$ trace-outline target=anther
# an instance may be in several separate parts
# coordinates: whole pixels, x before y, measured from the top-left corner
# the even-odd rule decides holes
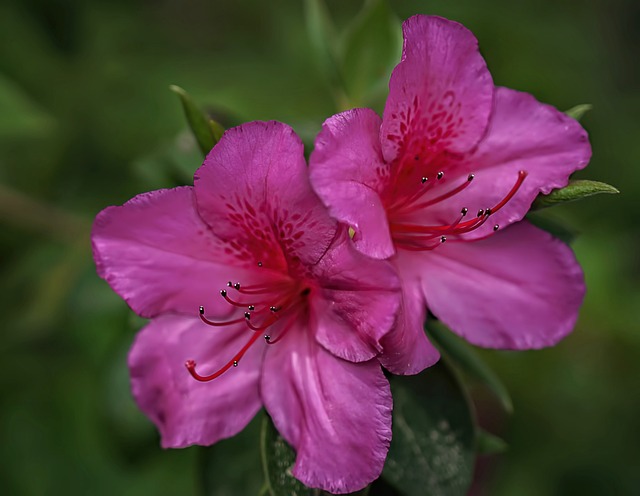
[[[273,306],[271,306],[270,309],[271,312],[275,312],[277,311],[277,307]]]
[[[199,311],[200,315],[204,315],[205,311],[204,306],[199,306]]]
[[[222,297],[226,297],[227,295],[227,291],[225,290],[221,290],[220,293]]]
[[[264,337],[265,341],[269,342],[271,338],[271,336],[269,335],[265,335]]]
[[[491,213],[491,208],[486,208],[485,210],[485,214],[487,217],[491,215],[492,211]]]
[[[250,320],[251,316],[250,312],[246,312],[245,311],[244,316],[246,320]]]
[[[233,287],[233,283],[230,281],[228,281],[227,284],[228,287]]]
[[[443,178],[444,174],[444,171],[443,173],[442,171],[437,173],[437,179],[439,180]]]
[[[249,305],[248,308],[249,311],[253,311],[255,310],[255,306],[253,305]]]
[[[238,366],[238,362],[239,361],[235,360],[233,362],[233,367],[237,367]]]
[[[498,225],[500,224],[496,224],[493,226],[493,230],[496,231],[498,230],[500,226]]]
[[[258,267],[262,267],[263,265],[264,264],[260,261],[257,263]]]
[[[477,215],[477,217],[479,217],[483,216],[484,212],[484,209],[479,209]]]
[[[441,236],[440,238],[440,242],[443,243],[445,243],[447,239],[446,236]]]
[[[241,289],[240,288],[240,284],[241,283],[237,282],[232,286],[237,290]]]
[[[422,177],[421,179],[421,183],[423,184],[427,182],[428,181],[428,177]]]
[[[473,173],[469,174],[467,179],[468,181],[472,181],[474,178],[475,177]]]
[[[468,210],[465,206],[463,209],[462,207],[461,214],[462,216],[466,216],[467,212],[468,214]]]

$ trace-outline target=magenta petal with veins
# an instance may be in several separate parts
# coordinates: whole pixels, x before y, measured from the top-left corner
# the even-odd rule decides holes
[[[579,268],[569,248],[524,228],[480,242],[523,218],[536,196],[566,185],[570,174],[587,165],[591,152],[586,132],[576,121],[527,94],[494,86],[473,34],[459,24],[439,17],[416,15],[403,23],[404,43],[402,59],[393,72],[389,86],[390,91],[382,119],[369,109],[353,109],[328,118],[317,138],[310,162],[311,183],[335,218],[353,227],[356,248],[374,258],[389,258],[399,271],[403,286],[403,309],[394,330],[383,338],[381,361],[392,373],[414,374],[433,363],[439,356],[423,334],[425,307],[475,344],[489,347],[523,349],[552,345],[568,333],[574,323],[585,291]],[[527,240],[527,250],[514,236]]]
[[[194,444],[212,444],[243,429],[262,404],[298,454],[293,474],[309,486],[337,492],[359,491],[380,474],[391,438],[391,396],[377,356],[395,321],[400,302],[400,282],[390,262],[368,258],[353,247],[346,229],[332,219],[310,186],[301,142],[290,127],[276,122],[253,122],[227,131],[195,174],[195,186],[146,193],[119,207],[109,207],[99,214],[93,228],[92,241],[98,272],[135,311],[154,320],[141,331],[129,355],[132,389],[137,403],[159,428],[163,447],[182,447]]]

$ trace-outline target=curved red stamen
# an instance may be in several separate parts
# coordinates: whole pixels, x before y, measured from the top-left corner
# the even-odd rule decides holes
[[[410,224],[392,223],[391,226],[394,230],[394,232],[401,232],[423,234],[430,234],[434,235],[426,238],[427,240],[440,235],[449,233],[456,229],[466,214],[462,213],[459,218],[450,225],[440,226],[425,226]],[[418,240],[420,238],[416,237],[412,239]]]
[[[254,331],[260,331],[265,330],[275,323],[278,319],[278,316],[273,316],[265,320],[261,325],[255,326],[247,319],[246,321],[246,325],[251,329]]]
[[[195,368],[197,363],[193,360],[186,360],[185,365],[191,376],[195,379],[201,382],[208,382],[218,377],[223,374],[233,366],[237,366],[240,360],[252,345],[260,336],[257,332],[249,340],[237,354],[227,364],[217,371],[207,376],[203,376],[196,372]]]
[[[236,301],[230,298],[226,290],[222,290],[220,293],[223,298],[230,304],[237,307],[246,307],[250,304]]]
[[[291,285],[291,281],[280,281],[282,282],[272,283],[268,285],[256,285],[244,286],[238,285],[233,287],[240,293],[249,295],[262,294],[272,293],[275,289],[276,290],[289,287]]]
[[[507,195],[496,205],[491,209],[491,213],[495,213],[503,207],[507,202],[511,200],[518,190],[526,178],[528,174],[525,170],[519,171],[517,181]]]
[[[247,319],[246,323],[249,328],[255,331],[260,331],[265,330],[279,320],[284,312],[295,305],[296,303],[300,301],[297,294],[293,293],[295,294],[289,296],[288,298],[276,305],[269,307],[270,313],[271,311],[270,317],[265,320],[261,325],[255,326]]]
[[[436,183],[433,181],[428,181],[428,178],[424,177],[426,178],[422,178],[421,185],[413,194],[406,198],[402,197],[397,197],[396,199],[389,207],[390,210],[403,211],[411,207],[413,203],[423,197],[427,192],[431,190]]]
[[[390,227],[394,240],[404,249],[411,251],[425,251],[434,249],[442,243],[430,242],[438,237],[463,235],[479,228],[487,221],[490,216],[498,211],[508,203],[516,194],[527,176],[527,171],[519,171],[517,180],[510,190],[494,207],[480,210],[476,217],[463,222],[468,210],[463,208],[459,217],[452,223],[448,225],[423,225],[411,223],[390,222]],[[474,178],[472,173],[464,183],[436,198],[411,206],[412,210],[421,208],[438,203],[454,196],[466,188]],[[494,227],[494,231],[498,229]]]
[[[217,322],[207,319],[204,315],[205,312],[204,307],[201,306],[199,310],[199,315],[201,320],[206,324],[210,326],[217,327],[221,327],[236,324],[245,321],[245,318],[241,318],[223,322]]]
[[[417,209],[420,208],[424,208],[441,202],[459,193],[465,189],[470,185],[474,178],[474,174],[469,174],[466,181],[460,185],[453,189],[437,197],[427,201],[418,204],[413,207]]]
[[[444,236],[440,236],[440,239],[436,242],[428,244],[421,244],[411,241],[410,238],[401,242],[402,248],[408,251],[430,251],[435,249],[445,243],[448,239]]]
[[[253,285],[243,288],[239,282],[234,283],[229,282],[228,287],[240,292],[269,294],[268,299],[274,298],[270,303],[276,303],[269,305],[266,301],[256,302],[245,302],[237,301],[229,297],[227,290],[220,290],[221,295],[227,302],[235,307],[243,307],[247,309],[244,313],[244,317],[224,322],[211,321],[204,316],[205,312],[204,306],[200,306],[199,311],[201,320],[208,325],[218,327],[244,322],[249,329],[256,331],[238,353],[220,369],[210,375],[202,375],[195,371],[196,363],[193,359],[186,361],[185,365],[191,376],[195,379],[202,382],[210,381],[222,375],[233,366],[237,366],[239,361],[262,334],[261,332],[271,327],[284,317],[288,319],[281,328],[282,330],[277,339],[271,342],[269,334],[265,335],[265,341],[270,344],[277,342],[291,329],[292,323],[298,315],[295,311],[295,307],[302,302],[310,292],[309,288],[300,289],[304,286],[291,280],[286,283],[279,281],[272,286]],[[252,322],[252,318],[258,317],[259,323]],[[256,305],[260,305],[260,309],[256,310]]]
[[[294,316],[288,320],[284,327],[284,328],[279,334],[276,339],[272,340],[265,337],[265,341],[270,345],[276,344],[278,342],[292,329],[296,320],[295,316]]]

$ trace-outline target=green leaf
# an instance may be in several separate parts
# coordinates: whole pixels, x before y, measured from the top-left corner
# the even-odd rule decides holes
[[[579,122],[585,114],[592,109],[592,104],[581,104],[576,106],[575,106],[565,112],[565,114],[573,118]]]
[[[203,490],[202,496],[217,496],[256,495],[264,481],[260,473],[261,461],[259,451],[256,447],[256,441],[260,436],[263,421],[262,414],[258,414],[240,433],[231,438],[222,440],[209,447],[198,447],[193,449],[197,450],[200,484]]]
[[[578,200],[601,193],[614,194],[620,193],[618,189],[606,183],[588,180],[571,180],[566,187],[553,190],[547,195],[538,195],[532,205],[531,210],[537,210],[553,206],[562,203]]]
[[[463,369],[465,373],[486,385],[495,395],[506,412],[513,413],[513,406],[511,398],[506,388],[499,378],[478,355],[473,348],[446,328],[442,323],[434,319],[429,319],[426,326],[429,335],[445,355],[451,359]]]
[[[225,129],[221,124],[214,120],[210,119],[209,119],[208,123],[215,142],[216,143],[219,141],[224,133]]]
[[[390,72],[394,65],[399,61],[402,47],[401,23],[389,6],[387,0],[368,0],[359,14],[347,29],[341,47],[341,67],[348,95],[352,104],[356,106],[361,106],[368,103],[368,96],[381,84],[386,89]]]
[[[193,175],[195,171],[202,163],[202,154],[192,134],[185,130],[158,149],[153,150],[149,153],[133,161],[133,169],[138,177],[144,181],[145,187],[153,189],[189,184],[193,184]]]
[[[448,368],[441,362],[417,376],[392,376],[391,383],[394,401],[392,442],[382,476],[406,496],[447,496],[466,495],[471,483],[475,457],[475,427],[470,405],[459,383]]]
[[[533,225],[548,232],[555,237],[561,240],[567,244],[571,244],[579,234],[578,231],[568,225],[560,220],[538,212],[529,212],[526,217]]]
[[[293,450],[280,435],[275,428],[272,421],[268,415],[265,415],[262,423],[261,440],[261,452],[263,469],[267,490],[266,494],[273,496],[304,496],[302,495],[314,496],[319,495],[320,491],[308,488],[291,475],[291,469],[294,465],[296,456]]]
[[[477,433],[477,452],[480,454],[497,454],[502,453],[508,450],[508,444],[502,439],[484,430],[479,429]]]
[[[21,88],[17,84],[0,74],[0,138],[4,140],[24,137],[29,139],[38,138],[48,135],[55,129],[55,119],[42,108]]]
[[[199,109],[190,96],[183,88],[175,85],[170,85],[170,90],[177,94],[180,98],[187,121],[203,154],[206,156],[219,140],[225,129],[218,123],[209,118]]]
[[[338,67],[337,46],[336,42],[337,36],[335,26],[334,26],[325,3],[323,0],[305,0],[305,18],[307,30],[312,47],[314,57],[318,64],[320,71],[326,78],[334,94],[337,106],[341,109],[348,106],[348,102],[344,93],[344,85]]]

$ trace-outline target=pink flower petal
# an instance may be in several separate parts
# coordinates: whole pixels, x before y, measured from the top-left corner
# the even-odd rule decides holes
[[[228,130],[206,158],[204,164],[196,172],[194,180],[199,212],[217,236],[230,242],[235,253],[248,260],[265,262],[267,266],[286,269],[292,260],[299,259],[305,264],[313,264],[323,255],[334,236],[336,223],[328,216],[324,207],[311,188],[303,152],[303,144],[289,126],[273,122],[253,122]]]
[[[192,187],[183,187],[174,189],[155,191],[139,195],[122,206],[108,207],[97,216],[92,231],[92,245],[98,272],[131,307],[135,312],[144,317],[152,317],[164,312],[176,312],[197,315],[199,305],[206,305],[208,312],[213,315],[226,315],[230,307],[215,293],[229,278],[229,269],[221,255],[220,243],[201,219],[195,209],[195,201]]]
[[[393,374],[409,375],[416,374],[436,363],[439,359],[440,355],[436,348],[429,342],[424,330],[424,323],[426,319],[426,305],[419,278],[414,266],[404,266],[400,265],[398,269],[402,282],[402,305],[395,328],[383,338],[381,343],[384,351],[379,358],[382,365]],[[397,257],[396,262],[403,262],[402,257]]]
[[[279,344],[274,345],[265,356],[261,386],[263,401],[278,430],[298,453],[292,474],[308,486],[336,493],[347,493],[359,490],[378,477],[382,470],[391,438],[391,414],[392,400],[389,385],[376,360],[356,364],[336,358],[315,342],[305,328],[293,331]]]
[[[554,345],[573,330],[585,292],[583,274],[570,248],[544,231],[522,221],[486,239],[467,243],[452,243],[425,254],[410,256],[417,269],[429,275],[423,279],[423,289],[429,309],[451,329],[471,343],[484,347],[508,349],[535,349]]]
[[[384,113],[381,133],[383,154],[388,163],[406,156],[433,154],[439,151],[464,152],[473,148],[484,135],[492,109],[494,88],[491,76],[479,51],[477,41],[473,34],[459,23],[433,16],[415,15],[403,23],[404,40],[403,59],[393,71],[389,85],[390,91]]]
[[[354,228],[356,233],[354,240],[360,251],[375,258],[387,258],[395,253],[386,218],[385,210],[378,193],[384,189],[389,178],[388,166],[383,161],[380,147],[379,134],[381,119],[371,109],[354,109],[336,115],[326,120],[315,142],[315,146],[310,158],[310,180],[315,190],[329,209],[332,216]]]
[[[586,132],[578,122],[551,106],[538,102],[532,95],[505,88],[496,88],[496,106],[487,135],[475,152],[450,165],[446,170],[449,177],[458,176],[458,182],[464,181],[469,173],[476,174],[472,184],[461,193],[424,211],[431,218],[454,219],[462,207],[468,207],[474,214],[479,208],[493,207],[506,195],[516,182],[520,170],[526,171],[528,175],[514,197],[499,211],[491,216],[489,221],[480,228],[464,237],[468,239],[484,237],[491,232],[495,224],[504,227],[523,218],[538,193],[548,194],[553,189],[566,186],[570,174],[586,166],[591,156],[591,149]]]
[[[400,303],[399,282],[391,263],[370,259],[359,252],[354,248],[344,228],[327,253],[313,269],[315,278],[320,286],[318,290],[320,294],[312,300],[311,326],[315,329],[316,340],[336,356],[355,362],[367,361],[377,355],[382,349],[380,342],[395,324],[397,311]]]
[[[240,361],[238,367],[232,368],[218,378],[206,383],[199,382],[192,378],[184,364],[186,360],[193,359],[197,361],[197,370],[201,373],[209,373],[220,368],[234,356],[251,336],[252,332],[243,325],[214,329],[207,326],[198,319],[171,315],[156,318],[138,334],[129,355],[129,363],[133,395],[141,410],[155,423],[161,434],[162,447],[177,448],[193,445],[210,445],[221,439],[233,436],[244,428],[261,407],[258,386],[264,343],[260,342],[253,346]]]

